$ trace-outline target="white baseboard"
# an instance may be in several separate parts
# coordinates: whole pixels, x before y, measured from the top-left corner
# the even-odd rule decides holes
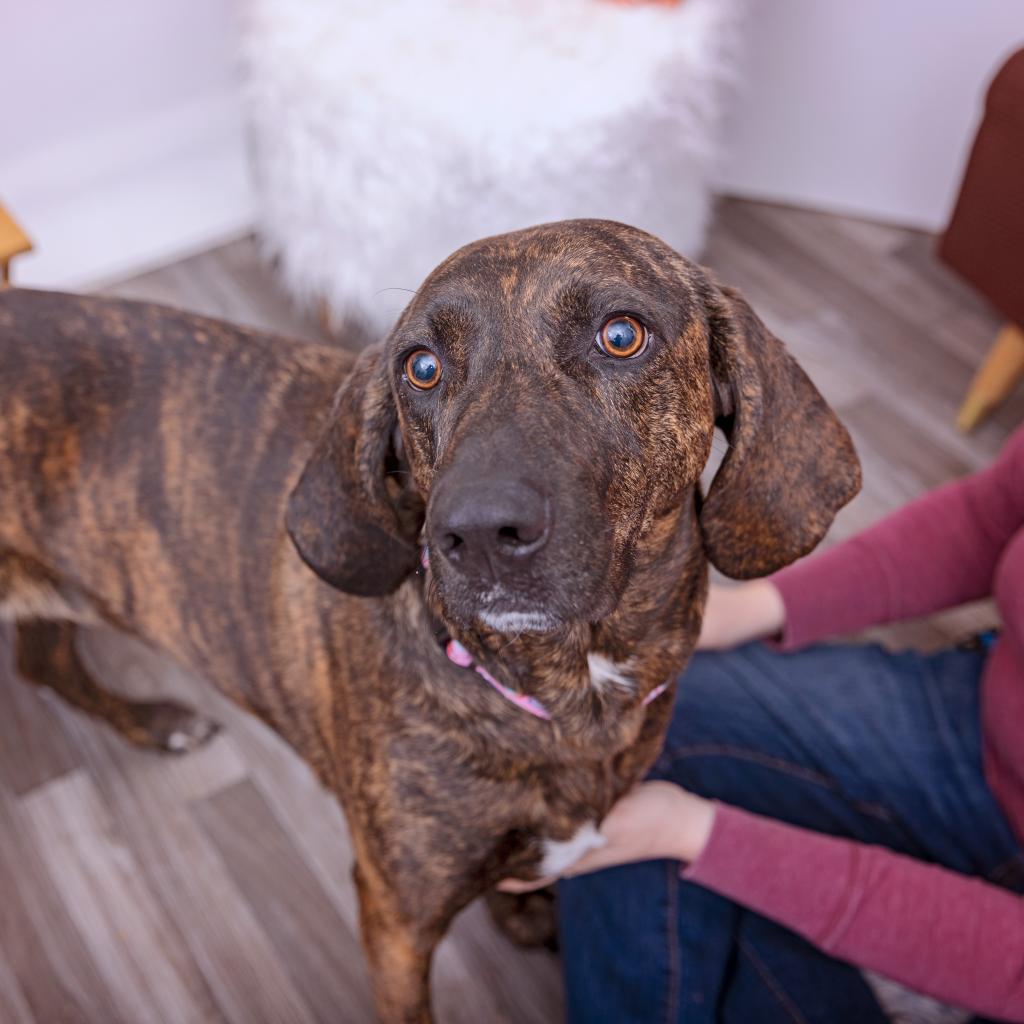
[[[254,197],[249,179],[241,105],[236,95],[196,100],[151,117],[67,141],[45,151],[0,160],[0,198],[32,239],[36,249],[12,263],[14,283],[28,286],[84,290],[164,263],[248,231],[254,222]]]

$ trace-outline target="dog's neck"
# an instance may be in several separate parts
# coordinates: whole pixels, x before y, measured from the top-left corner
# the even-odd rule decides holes
[[[564,748],[592,752],[595,747],[610,751],[623,749],[634,741],[645,718],[645,700],[667,683],[672,683],[693,648],[699,628],[706,586],[706,566],[694,509],[687,505],[656,521],[635,547],[631,574],[613,613],[597,623],[576,623],[553,633],[506,636],[486,629],[466,630],[445,626],[439,601],[429,582],[411,581],[406,606],[420,622],[418,628],[439,643],[447,632],[468,650],[477,665],[507,688],[538,703],[545,710],[544,721],[532,720],[519,709],[509,708],[508,727],[518,732],[527,729],[536,744],[536,729],[545,730]],[[434,696],[444,703],[462,702],[452,694],[447,673],[442,681],[430,686]],[[486,689],[486,682],[474,677],[472,685]]]

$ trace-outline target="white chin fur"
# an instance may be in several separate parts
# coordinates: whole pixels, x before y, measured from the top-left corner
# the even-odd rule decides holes
[[[557,621],[550,616],[540,613],[506,612],[501,613],[489,612],[481,612],[478,617],[482,623],[500,632],[547,632],[556,627]]]
[[[572,838],[566,841],[545,840],[543,845],[544,853],[540,868],[541,876],[560,875],[570,867],[586,853],[605,845],[606,841],[598,832],[593,822],[589,822],[580,827]]]

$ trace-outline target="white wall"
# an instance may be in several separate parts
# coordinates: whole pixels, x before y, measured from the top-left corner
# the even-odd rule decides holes
[[[731,155],[722,168],[721,188],[739,194],[837,210],[932,229],[942,228],[952,207],[982,107],[984,87],[1004,58],[1024,44],[1024,1],[1013,0],[753,0],[745,72],[746,84],[733,125]]]
[[[253,208],[245,162],[245,147],[234,59],[233,0],[0,0],[0,31],[4,39],[0,76],[0,200],[10,207],[37,244],[37,252],[16,261],[13,274],[19,283],[73,287],[85,286],[171,258],[241,231],[251,223]]]

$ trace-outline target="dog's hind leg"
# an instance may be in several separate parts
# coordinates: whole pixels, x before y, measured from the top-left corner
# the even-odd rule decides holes
[[[30,683],[50,688],[75,707],[105,721],[126,738],[140,746],[175,753],[185,753],[203,744],[218,731],[218,725],[187,707],[171,701],[136,702],[109,692],[95,681],[79,657],[75,642],[77,624],[100,624],[102,620],[89,597],[76,588],[63,584],[59,578],[36,560],[9,549],[0,549],[0,618],[16,622],[16,661],[20,674]]]
[[[52,689],[71,705],[106,722],[128,740],[140,746],[172,753],[185,753],[202,745],[219,730],[217,724],[183,705],[169,701],[132,701],[107,691],[94,680],[80,658],[75,643],[76,624],[71,621],[21,620],[16,624],[16,655],[18,671],[29,682]]]

